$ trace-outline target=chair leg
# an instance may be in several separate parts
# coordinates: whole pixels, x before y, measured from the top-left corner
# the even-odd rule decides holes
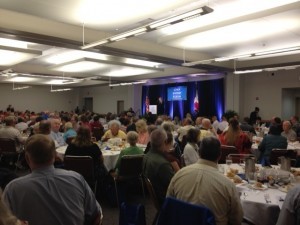
[[[142,177],[140,176],[139,178],[141,183],[143,195],[145,201],[146,201],[145,190],[144,185],[144,181]]]
[[[17,159],[16,163],[15,164],[15,172],[17,172],[18,168],[18,164],[20,160],[21,153],[19,153]]]
[[[117,182],[115,178],[114,177],[114,182],[116,197],[117,205],[120,210],[120,208],[119,199],[117,186]]]

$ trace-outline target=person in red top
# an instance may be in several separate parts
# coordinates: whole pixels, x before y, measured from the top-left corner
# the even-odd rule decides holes
[[[240,128],[238,120],[234,118],[233,118],[229,121],[229,125],[228,130],[219,135],[219,139],[222,145],[224,145],[235,146],[240,154],[248,154],[252,153],[250,151],[252,143],[251,142],[249,138]]]

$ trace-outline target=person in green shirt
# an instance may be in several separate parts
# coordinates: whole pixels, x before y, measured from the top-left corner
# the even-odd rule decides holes
[[[115,170],[117,174],[118,174],[120,167],[121,160],[122,156],[127,155],[133,155],[144,154],[143,150],[140,148],[136,146],[136,145],[138,138],[138,133],[134,131],[131,131],[127,133],[127,141],[130,145],[131,146],[121,151],[118,159],[116,165]]]

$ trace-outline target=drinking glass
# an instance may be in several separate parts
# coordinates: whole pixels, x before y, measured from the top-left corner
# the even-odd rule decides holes
[[[232,163],[232,157],[231,156],[227,156],[226,159],[226,164],[229,168]]]
[[[257,180],[257,176],[256,172],[249,172],[248,177],[248,182],[251,187],[255,184]]]

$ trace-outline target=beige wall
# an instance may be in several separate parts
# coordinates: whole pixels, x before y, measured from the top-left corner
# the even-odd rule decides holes
[[[295,114],[295,100],[300,97],[300,70],[276,71],[273,76],[271,72],[236,75],[230,74],[226,75],[225,104],[226,109],[233,109],[239,113],[240,117],[249,116],[251,111],[257,106],[260,107],[260,114],[263,119],[269,119],[274,116],[278,116],[284,119],[290,118],[290,116]],[[50,110],[64,110],[68,111],[72,110],[78,105],[82,108],[85,97],[93,97],[94,112],[105,113],[109,111],[115,113],[117,112],[117,100],[123,100],[125,109],[131,107],[135,110],[141,110],[141,97],[142,85],[126,86],[115,87],[111,90],[108,86],[88,87],[77,88],[69,92],[50,93],[50,86],[33,86],[33,88],[16,91],[12,91],[12,84],[0,84],[0,101],[1,105],[0,109],[5,109],[8,104],[12,104],[16,110],[22,110],[31,109],[35,111]]]

